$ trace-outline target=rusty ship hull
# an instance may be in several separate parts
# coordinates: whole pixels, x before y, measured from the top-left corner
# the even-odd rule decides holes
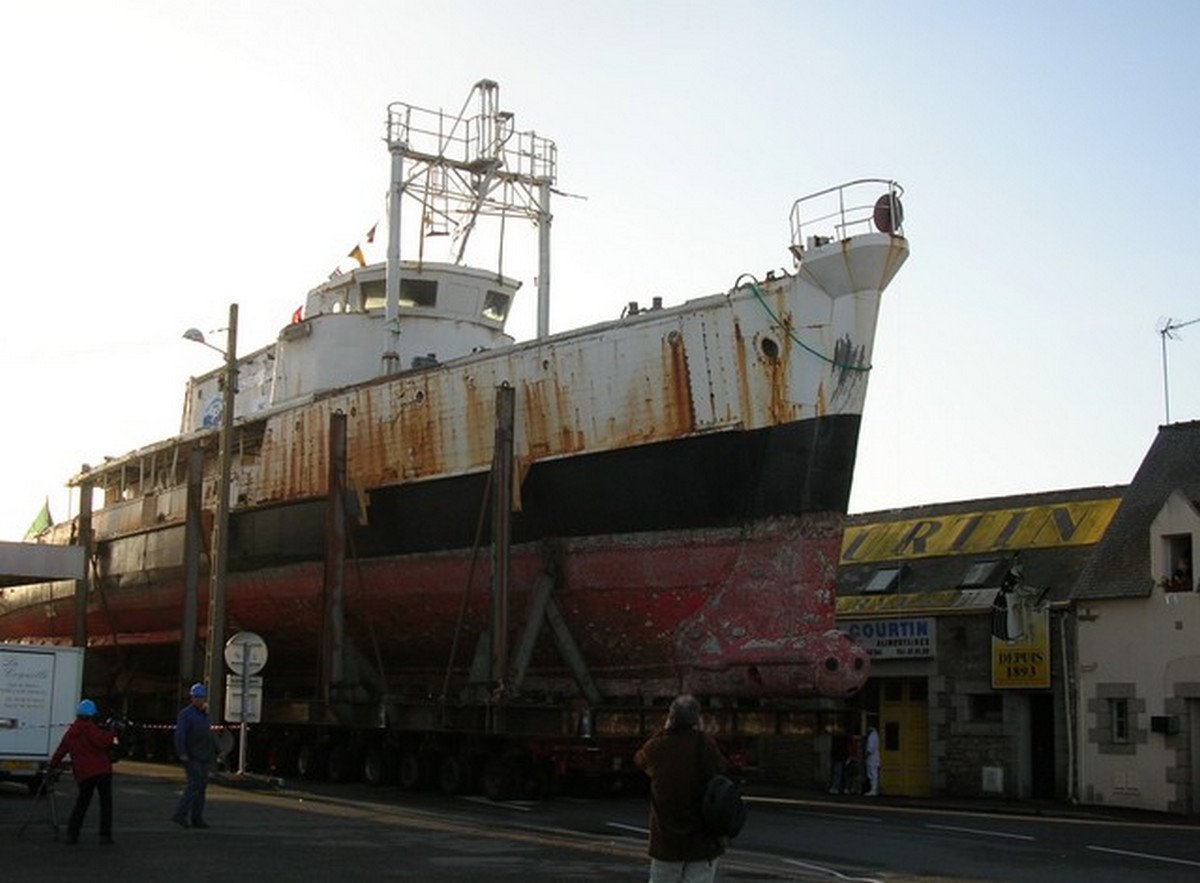
[[[353,698],[363,706],[462,695],[468,687],[591,705],[663,699],[684,690],[722,699],[854,695],[868,676],[867,654],[833,628],[836,571],[882,294],[908,256],[896,183],[867,178],[796,201],[792,219],[793,272],[741,277],[729,290],[672,305],[631,306],[616,320],[516,344],[503,332],[517,282],[458,264],[400,261],[397,244],[385,265],[364,265],[320,285],[274,344],[235,358],[229,341],[226,368],[188,381],[181,433],[84,471],[70,481],[90,503],[40,540],[88,546],[88,580],[7,587],[0,595],[0,640],[88,644],[92,680],[109,694],[177,696],[180,684],[199,677],[200,646],[213,642],[208,585],[213,572],[226,573],[223,631],[254,631],[271,647],[267,700]],[[548,200],[553,151],[534,136],[525,154],[509,156],[515,137],[468,142],[461,174],[473,176],[472,201],[486,182],[520,180],[492,174],[497,165],[531,166],[531,191]],[[396,161],[444,164],[450,147],[414,152],[415,131],[389,129],[395,204],[412,169]],[[501,389],[512,392],[503,511],[496,509]],[[510,647],[515,673],[479,668],[489,644]],[[511,118],[484,107],[480,118],[508,126]],[[407,127],[415,115],[407,107],[394,126]]]
[[[866,385],[867,331],[837,329],[831,314],[824,319],[857,362],[845,365],[790,344],[773,316],[796,314],[810,294],[803,279],[788,276],[733,294],[530,344],[330,392],[299,405],[241,419],[235,434],[234,481],[238,491],[228,526],[228,627],[261,633],[272,649],[272,688],[291,694],[312,692],[328,595],[330,418],[343,414],[346,425],[345,485],[354,515],[347,521],[344,590],[348,636],[362,653],[378,654],[388,690],[431,695],[448,666],[456,686],[470,679],[471,637],[455,660],[448,654],[457,629],[476,636],[487,618],[493,562],[476,544],[493,529],[487,503],[493,442],[493,388],[510,383],[516,392],[511,644],[516,645],[538,574],[552,573],[562,613],[606,698],[662,697],[687,689],[719,696],[851,696],[868,676],[867,655],[832,629],[836,568]],[[174,690],[183,629],[189,514],[199,543],[191,565],[197,592],[198,640],[204,642],[217,457],[211,428],[149,447],[76,478],[103,490],[106,503],[92,514],[93,570],[87,617],[88,642],[129,687]],[[74,621],[75,585],[66,582],[9,589],[0,601],[0,633],[8,640],[69,642]],[[635,388],[638,406],[610,407],[606,395],[524,379],[527,370],[543,373],[551,355],[575,363],[597,362],[593,376]],[[575,689],[549,634],[539,637],[527,686],[559,697]],[[203,464],[190,507],[186,464],[193,455]],[[612,336],[654,341],[613,353]],[[698,401],[722,416],[699,426]],[[65,542],[78,527],[66,523],[55,532]],[[706,331],[689,347],[689,326]],[[651,354],[640,363],[627,357],[635,349]],[[605,360],[588,355],[600,341]]]
[[[548,558],[555,562],[554,599],[602,695],[613,702],[637,702],[671,696],[683,689],[714,696],[839,696],[854,692],[867,675],[866,654],[834,630],[831,601],[842,534],[837,518],[794,517],[761,521],[753,528],[704,529],[555,539],[552,544],[522,544],[513,548],[511,568],[514,647]],[[377,653],[393,698],[440,696],[448,669],[457,687],[468,679],[473,645],[466,642],[452,659],[456,629],[474,637],[487,629],[491,567],[465,549],[361,559],[353,562],[346,581],[346,636],[373,662]],[[137,694],[175,689],[186,579],[180,566],[100,575],[88,613],[89,645],[120,680],[120,692]],[[232,627],[262,634],[271,648],[271,693],[303,696],[313,693],[327,595],[323,562],[312,560],[232,571],[228,584],[228,615]],[[24,605],[4,611],[4,634],[40,642],[69,644],[73,620],[73,590],[68,583],[24,588]],[[543,698],[561,698],[578,692],[571,672],[547,636],[536,646],[524,692]],[[201,597],[200,619],[207,621],[206,601]]]

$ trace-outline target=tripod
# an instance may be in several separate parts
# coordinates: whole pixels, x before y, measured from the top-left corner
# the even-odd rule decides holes
[[[53,839],[57,842],[59,826],[55,794],[55,788],[61,774],[61,770],[48,770],[42,776],[32,802],[28,816],[18,831],[17,838],[21,839],[37,814],[40,806],[43,801],[48,805],[49,821],[52,831]]]

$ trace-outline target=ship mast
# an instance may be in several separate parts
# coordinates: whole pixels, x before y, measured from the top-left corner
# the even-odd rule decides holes
[[[496,272],[502,272],[505,220],[511,216],[531,220],[539,230],[537,337],[549,334],[550,233],[550,197],[556,177],[556,145],[531,131],[516,132],[512,113],[499,110],[499,84],[485,78],[476,83],[457,116],[398,102],[388,105],[387,142],[391,158],[385,318],[392,330],[390,350],[384,356],[390,371],[398,368],[397,349],[401,248],[401,204],[406,196],[420,205],[420,253],[423,257],[425,238],[452,232],[453,261],[462,264],[468,242],[481,216],[500,218],[499,253]],[[477,112],[469,117],[466,113],[477,95]]]

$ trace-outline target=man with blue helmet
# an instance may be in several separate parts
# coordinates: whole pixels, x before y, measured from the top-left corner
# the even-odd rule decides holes
[[[194,683],[189,691],[190,703],[181,710],[178,716],[174,737],[175,754],[185,765],[186,783],[172,820],[182,827],[209,828],[203,816],[209,767],[215,756],[215,743],[206,709],[207,690],[203,683]]]
[[[91,699],[84,699],[77,705],[76,718],[64,735],[49,764],[51,772],[59,770],[65,757],[69,756],[78,790],[77,797],[67,825],[67,844],[77,844],[80,830],[94,792],[100,795],[100,843],[107,845],[113,844],[112,831],[112,763],[109,752],[114,742],[114,732],[96,725],[97,706]]]

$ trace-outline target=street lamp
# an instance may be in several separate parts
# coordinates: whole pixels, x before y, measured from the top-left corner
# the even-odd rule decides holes
[[[210,575],[209,615],[205,662],[210,718],[213,723],[220,724],[224,718],[224,655],[226,607],[226,580],[228,560],[229,499],[232,467],[232,434],[237,376],[236,346],[238,307],[236,303],[230,305],[225,350],[208,343],[199,329],[191,328],[184,333],[184,338],[201,344],[224,355],[223,398],[219,444],[219,476],[216,514],[213,527]]]

